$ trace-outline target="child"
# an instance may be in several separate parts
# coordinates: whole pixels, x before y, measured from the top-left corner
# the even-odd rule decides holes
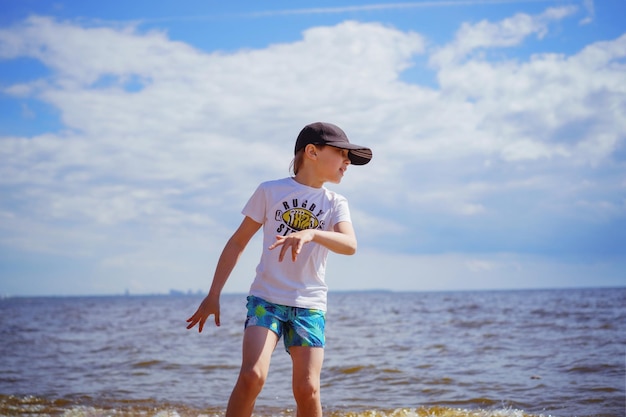
[[[248,310],[243,341],[243,358],[239,376],[228,403],[226,417],[251,416],[255,402],[267,377],[272,353],[281,337],[292,359],[293,371],[292,382],[298,417],[312,416],[321,417],[320,379],[325,341],[324,336],[327,289],[324,277],[328,251],[349,255],[356,253],[357,241],[351,222],[347,199],[323,187],[326,182],[339,184],[349,165],[364,165],[370,161],[373,152],[368,148],[350,143],[344,131],[332,124],[318,122],[305,126],[297,137],[292,168],[294,176],[260,184],[242,211],[245,217],[239,227],[228,241],[219,259],[209,293],[192,316],[187,321],[189,330],[197,324],[200,333],[209,316],[214,315],[215,325],[220,326],[220,294],[239,257],[254,234],[263,226],[263,252],[249,293],[247,305]]]

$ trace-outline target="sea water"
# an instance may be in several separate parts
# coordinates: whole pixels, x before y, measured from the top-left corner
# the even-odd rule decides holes
[[[327,319],[327,344],[322,379],[322,401],[325,416],[563,416],[625,416],[626,354],[626,288],[592,289],[453,292],[330,292]],[[239,369],[246,294],[227,294],[222,297],[221,327],[216,328],[210,320],[202,333],[186,329],[186,318],[193,314],[202,296],[135,296],[6,298],[0,300],[0,415],[131,416],[222,416]],[[279,416],[296,415],[291,389],[291,360],[280,342],[273,356],[270,375],[256,405],[255,416]]]

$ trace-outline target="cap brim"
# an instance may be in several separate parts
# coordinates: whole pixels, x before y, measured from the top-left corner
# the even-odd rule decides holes
[[[331,143],[327,143],[328,146],[332,146],[337,148],[350,150],[348,156],[350,160],[352,165],[364,165],[368,163],[372,158],[372,153],[371,149],[363,146],[349,143],[343,143],[337,144]]]
[[[350,160],[352,165],[364,165],[368,163],[372,158],[372,153],[371,149],[367,148],[361,148],[357,149],[349,150],[349,154],[348,156]]]

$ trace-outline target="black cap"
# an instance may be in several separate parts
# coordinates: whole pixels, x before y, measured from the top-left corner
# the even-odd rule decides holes
[[[349,158],[352,165],[365,165],[372,159],[372,152],[370,148],[350,143],[344,131],[336,125],[329,123],[317,122],[305,126],[299,134],[295,146],[294,154],[305,147],[310,144],[326,145],[349,150]]]

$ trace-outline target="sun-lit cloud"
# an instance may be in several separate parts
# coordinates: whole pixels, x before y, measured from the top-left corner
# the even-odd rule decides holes
[[[539,15],[533,16],[523,13],[519,13],[512,17],[498,22],[492,22],[484,20],[474,24],[466,23],[459,29],[453,42],[441,48],[429,58],[432,66],[439,67],[447,66],[465,59],[476,50],[483,51],[487,48],[502,48],[518,45],[526,38],[532,34],[541,39],[548,31],[548,26],[551,21],[559,20],[576,12],[578,8],[574,6],[551,8]]]
[[[557,23],[580,14],[579,6],[551,7],[537,14],[518,13],[498,21],[463,22],[447,44],[436,45],[424,34],[383,24],[352,21],[306,29],[297,40],[226,53],[203,50],[173,39],[165,31],[141,30],[138,24],[95,25],[35,16],[0,30],[0,59],[11,60],[27,57],[42,63],[49,72],[45,76],[0,85],[5,97],[44,103],[57,110],[63,129],[25,136],[9,135],[0,138],[0,245],[26,252],[95,259],[96,275],[127,270],[128,276],[161,274],[158,285],[168,285],[167,274],[197,271],[207,267],[200,247],[218,251],[240,219],[239,211],[259,181],[287,175],[294,139],[302,125],[314,120],[328,120],[341,125],[356,142],[369,144],[375,151],[371,165],[351,168],[339,191],[349,197],[359,237],[372,259],[399,265],[420,265],[409,257],[418,256],[434,269],[453,259],[446,280],[464,272],[489,273],[492,284],[501,265],[521,273],[514,252],[539,255],[547,244],[557,256],[571,256],[571,245],[560,245],[580,225],[608,224],[626,217],[622,169],[626,110],[626,35],[588,45],[573,53],[543,52],[523,58],[507,52],[531,40],[541,42]],[[436,86],[403,79],[402,74],[419,63],[437,79]],[[436,7],[425,2],[396,4],[396,7]],[[31,106],[22,105],[24,119],[37,117]],[[207,277],[197,275],[186,284],[191,287]],[[602,238],[592,234],[586,249]],[[493,252],[507,252],[505,262]],[[136,282],[134,288],[151,288]]]

